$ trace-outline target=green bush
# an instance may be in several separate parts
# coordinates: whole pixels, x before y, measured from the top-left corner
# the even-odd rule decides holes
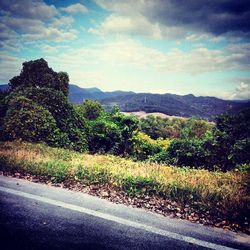
[[[122,136],[121,131],[119,128],[117,124],[104,118],[100,118],[89,123],[90,127],[89,137],[88,142],[89,140],[89,150],[94,153],[99,152],[104,152],[117,153],[117,150],[122,140]]]
[[[88,119],[88,138],[89,150],[94,153],[99,152],[106,152],[111,153],[117,155],[127,155],[131,153],[132,146],[132,142],[131,140],[136,130],[138,122],[137,118],[130,116],[126,116],[118,110],[107,113],[102,111],[96,119]]]
[[[172,162],[169,156],[168,150],[166,150],[162,149],[160,152],[153,155],[149,157],[149,159],[152,163],[153,162],[164,164],[171,164]]]
[[[4,92],[0,90],[0,140],[5,140],[7,139],[3,130],[4,118],[6,114],[7,110],[7,105],[5,101],[5,98],[7,94],[7,92]]]
[[[86,128],[87,128],[84,118],[80,117],[77,113],[73,107],[68,101],[65,95],[60,91],[55,90],[50,88],[37,88],[32,87],[28,88],[22,89],[12,91],[6,98],[7,104],[12,100],[21,95],[31,100],[38,105],[49,111],[56,122],[56,125],[68,139],[62,147],[71,148],[78,151],[83,151],[87,150]]]
[[[133,142],[133,146],[132,155],[135,159],[140,160],[146,160],[155,155],[163,151],[163,147],[158,144],[156,140],[151,139],[149,136],[141,132],[139,132],[139,133],[134,136],[133,136],[132,140]]]
[[[198,167],[204,165],[206,154],[205,149],[204,149],[202,140],[196,139],[177,139],[173,140],[168,149],[168,153],[171,160],[172,164],[176,165],[187,166],[193,166]]]
[[[120,112],[116,109],[115,109],[106,117],[116,124],[121,132],[121,140],[117,149],[117,154],[122,155],[130,155],[132,151],[133,144],[132,139],[135,133],[137,133],[139,121],[137,117],[125,115]]]
[[[140,131],[141,131],[149,135],[152,139],[163,138],[183,138],[181,139],[190,138],[203,138],[207,132],[211,130],[214,125],[205,120],[198,118],[194,117],[187,119],[176,118],[172,119],[167,118],[163,118],[156,116],[150,115],[145,118],[141,119],[139,125]]]
[[[4,131],[9,140],[21,139],[32,142],[38,142],[42,141],[46,142],[50,145],[54,145],[61,144],[62,140],[66,143],[68,139],[67,136],[62,134],[60,130],[57,128],[55,120],[49,111],[38,105],[33,101],[22,96],[13,99],[9,102],[8,107],[9,107],[6,115],[4,119]]]
[[[102,106],[99,102],[92,100],[85,100],[83,104],[76,107],[78,112],[84,117],[89,120],[94,120],[101,116],[104,112],[104,110]]]
[[[216,130],[215,128],[213,134],[215,141],[214,147],[210,150],[216,157],[214,160],[214,164],[224,171],[230,170],[234,168],[238,165],[250,163],[250,110],[249,108],[236,115],[231,115],[227,114],[221,115],[216,118]]]

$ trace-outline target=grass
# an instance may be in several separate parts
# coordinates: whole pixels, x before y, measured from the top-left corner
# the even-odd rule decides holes
[[[172,200],[184,205],[188,204],[200,210],[208,211],[215,211],[228,217],[237,218],[249,216],[247,205],[250,199],[248,192],[249,187],[248,183],[249,177],[248,173],[243,171],[217,172],[210,172],[206,170],[201,170],[175,167],[143,162],[135,162],[131,160],[109,155],[95,155],[85,154],[63,149],[49,147],[43,144],[35,144],[20,142],[3,142],[0,147],[0,170],[5,171],[16,171],[51,177],[54,182],[61,182],[68,179],[91,184],[109,184],[112,186],[124,191],[131,196],[141,195],[158,196]]]

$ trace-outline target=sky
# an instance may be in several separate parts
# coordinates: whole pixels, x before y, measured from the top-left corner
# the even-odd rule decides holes
[[[67,1],[53,0],[0,0],[0,83],[6,83],[14,76],[19,74],[22,67],[22,62],[44,58],[55,71],[64,71],[69,74],[70,82],[86,88],[97,87],[105,91],[122,90],[128,90],[139,92],[187,94],[191,93],[197,96],[214,96],[225,99],[250,99],[250,0],[94,0]]]

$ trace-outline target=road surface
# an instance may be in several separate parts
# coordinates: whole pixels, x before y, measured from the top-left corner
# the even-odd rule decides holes
[[[142,209],[138,209],[119,204],[114,204],[106,200],[95,197],[85,194],[17,179],[9,177],[0,176],[0,248],[3,250],[16,249],[14,250],[39,249],[58,249],[62,250],[67,249],[73,250],[78,249],[150,249],[229,249],[250,249],[250,236],[235,233],[191,223],[187,221],[172,219],[148,212]]]

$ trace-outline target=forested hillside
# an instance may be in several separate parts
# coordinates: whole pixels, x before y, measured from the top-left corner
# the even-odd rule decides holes
[[[101,101],[101,102],[105,107],[109,109],[114,105],[117,105],[122,111],[129,112],[137,111],[154,112],[160,112],[169,115],[188,117],[195,116],[206,118],[211,118],[216,115],[228,112],[233,112],[240,109],[250,105],[250,103],[243,103],[231,101],[222,100],[214,97],[197,97],[193,95],[185,95],[183,96],[171,94],[153,94],[147,93],[143,94],[139,93],[141,94],[125,95],[127,96],[108,98]]]

